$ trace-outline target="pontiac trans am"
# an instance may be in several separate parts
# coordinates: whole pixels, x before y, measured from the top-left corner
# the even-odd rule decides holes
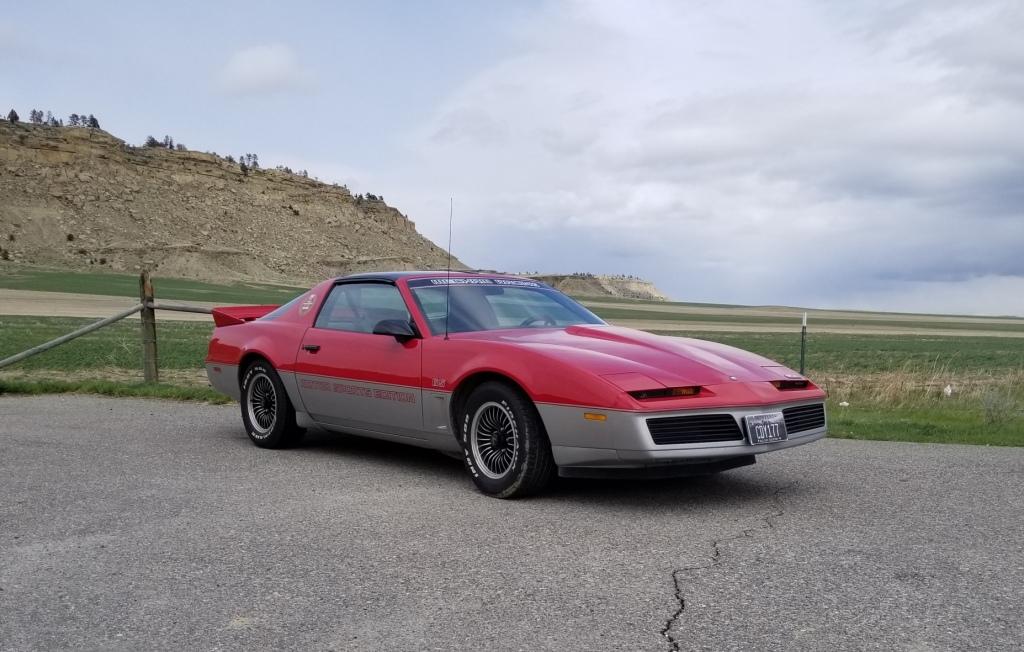
[[[240,402],[243,425],[255,445],[274,449],[295,444],[309,426],[436,449],[460,457],[476,486],[485,493],[505,499],[540,492],[553,476],[602,477],[613,475],[673,476],[711,473],[754,463],[757,455],[815,441],[826,434],[825,393],[804,377],[775,362],[737,348],[701,340],[664,336],[608,325],[577,302],[541,282],[505,275],[455,272],[361,273],[324,281],[285,305],[216,308],[206,367],[212,386]]]

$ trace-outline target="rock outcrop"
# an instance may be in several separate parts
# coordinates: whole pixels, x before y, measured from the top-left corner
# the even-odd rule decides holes
[[[213,154],[131,146],[101,130],[0,122],[0,265],[6,260],[64,267],[133,271],[146,267],[161,275],[222,282],[248,280],[308,283],[332,275],[368,270],[445,268],[447,253],[418,233],[412,221],[382,201],[354,197],[347,189],[276,170],[253,170],[244,175],[239,166]]]
[[[542,281],[568,294],[579,297],[609,297],[663,301],[669,300],[652,282],[633,277],[613,276],[585,274],[574,274],[572,275],[531,275],[532,277]]]

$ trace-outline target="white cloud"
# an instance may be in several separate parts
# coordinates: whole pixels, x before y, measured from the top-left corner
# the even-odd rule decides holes
[[[313,87],[315,79],[312,73],[301,65],[294,51],[285,44],[271,44],[246,48],[233,53],[219,73],[218,80],[221,90],[232,95],[263,95],[289,91],[308,90]]]
[[[458,254],[469,264],[514,269],[644,273],[677,298],[756,303],[837,303],[875,299],[889,307],[901,291],[918,310],[923,295],[935,310],[998,311],[996,293],[1018,287],[1024,276],[1024,196],[1018,179],[1024,178],[1024,107],[1017,83],[1024,42],[1005,37],[1024,31],[1024,13],[993,2],[979,8],[911,3],[897,16],[832,13],[818,5],[793,0],[773,2],[753,12],[749,3],[710,3],[699,6],[655,0],[643,3],[577,3],[548,9],[521,52],[476,76],[452,94],[423,127],[416,154],[423,190],[407,193],[411,214],[433,207],[430,189],[456,193]],[[970,84],[965,71],[984,70],[983,83]],[[985,292],[971,292],[980,277],[1011,280],[985,282]]]

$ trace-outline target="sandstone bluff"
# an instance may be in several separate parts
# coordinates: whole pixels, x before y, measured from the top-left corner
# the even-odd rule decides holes
[[[335,274],[384,269],[444,268],[448,254],[418,233],[413,222],[381,200],[361,200],[343,188],[277,170],[252,170],[244,175],[239,166],[213,154],[131,146],[102,130],[0,123],[0,244],[10,261],[66,267],[134,271],[146,266],[161,275],[222,282],[240,280],[310,282]]]

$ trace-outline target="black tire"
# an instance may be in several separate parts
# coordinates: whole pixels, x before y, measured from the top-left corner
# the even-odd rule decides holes
[[[481,492],[500,498],[517,498],[538,493],[544,489],[554,476],[556,472],[549,441],[535,406],[521,391],[505,383],[490,381],[480,385],[471,393],[459,418],[459,440],[463,450],[463,459],[474,482]]]
[[[241,380],[241,409],[242,419],[249,437],[256,446],[267,448],[283,448],[297,444],[306,431],[296,425],[295,411],[280,378],[270,363],[264,360],[256,360],[246,367]]]

